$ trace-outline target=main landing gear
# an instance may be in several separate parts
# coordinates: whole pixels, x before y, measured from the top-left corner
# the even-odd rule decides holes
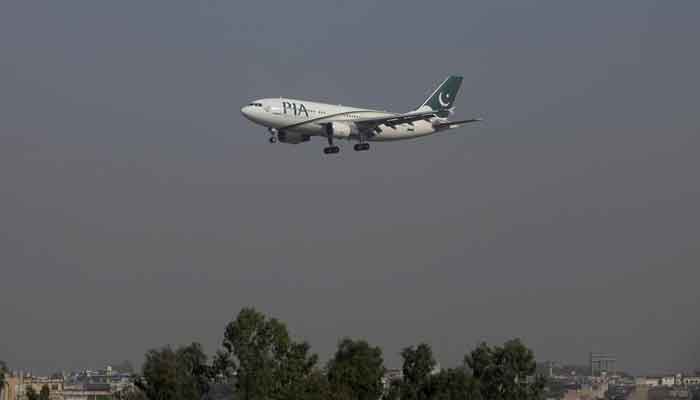
[[[339,153],[340,149],[338,146],[333,145],[333,136],[329,134],[327,137],[328,142],[329,146],[324,148],[324,154],[335,154]]]
[[[340,149],[339,147],[333,144],[333,134],[329,127],[327,132],[326,137],[328,141],[328,147],[324,147],[324,154],[335,154],[339,153]],[[354,150],[359,152],[360,151],[366,151],[370,149],[370,144],[366,142],[366,136],[362,134],[359,138],[360,142],[354,145]]]
[[[366,141],[366,136],[362,131],[359,135],[359,143],[354,145],[354,150],[359,152],[360,151],[365,151],[369,150],[370,146]]]
[[[355,144],[353,148],[354,148],[355,151],[365,151],[369,150],[370,146],[369,143],[357,143],[359,144]]]

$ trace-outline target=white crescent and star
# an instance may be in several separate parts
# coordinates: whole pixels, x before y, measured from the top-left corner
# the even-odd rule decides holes
[[[439,102],[442,107],[448,107],[450,103],[450,94],[448,93],[440,93],[439,98]],[[444,96],[447,100],[444,100],[443,98],[443,94]]]

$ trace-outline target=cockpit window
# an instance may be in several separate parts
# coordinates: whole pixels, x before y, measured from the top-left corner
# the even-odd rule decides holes
[[[251,103],[248,105],[256,107],[261,107],[263,106],[262,103]]]

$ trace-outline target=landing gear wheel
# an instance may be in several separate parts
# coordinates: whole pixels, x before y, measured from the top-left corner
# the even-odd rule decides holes
[[[273,136],[272,135],[269,139],[269,143],[273,144],[277,142],[277,138]]]
[[[354,150],[357,151],[365,151],[369,150],[370,147],[369,143],[360,143],[354,145]]]
[[[324,149],[324,154],[335,154],[339,153],[340,149],[338,146],[330,146],[325,148]]]

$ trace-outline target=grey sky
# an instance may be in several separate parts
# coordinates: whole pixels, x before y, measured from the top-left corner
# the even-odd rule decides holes
[[[477,2],[357,1],[234,2],[230,1],[9,1],[0,4],[0,357],[14,367],[48,372],[128,359],[138,364],[149,347],[200,341],[213,353],[228,321],[247,304],[285,321],[297,337],[307,339],[325,360],[341,336],[363,337],[384,348],[388,365],[397,367],[400,348],[423,341],[431,343],[443,365],[453,365],[478,341],[500,342],[518,336],[534,349],[538,358],[584,363],[590,350],[616,352],[622,367],[632,372],[700,369],[700,232],[699,25],[700,1]],[[251,99],[281,95],[402,111],[415,107],[448,73],[465,75],[455,117],[484,116],[487,122],[446,135],[411,142],[373,145],[372,152],[354,153],[348,145],[339,157],[324,157],[320,140],[297,146],[268,144],[266,132],[241,118],[238,108]]]

